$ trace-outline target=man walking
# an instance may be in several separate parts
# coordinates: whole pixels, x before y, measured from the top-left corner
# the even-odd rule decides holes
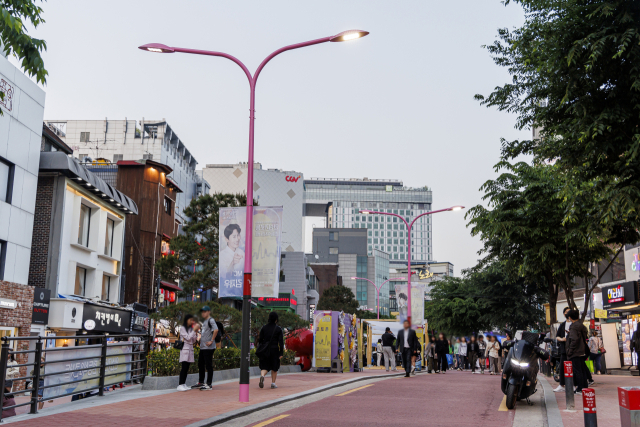
[[[415,353],[415,349],[417,348],[417,337],[415,331],[410,328],[409,320],[405,320],[403,323],[403,329],[398,332],[397,343],[397,350],[395,351],[402,353],[402,363],[406,373],[405,377],[410,377],[415,367],[412,368],[412,357]]]
[[[394,352],[393,351],[393,342],[395,338],[391,331],[389,327],[386,327],[385,333],[381,336],[382,344],[382,350],[384,357],[384,365],[387,372],[389,371],[389,367],[391,364],[392,371],[397,371]]]
[[[562,322],[558,328],[556,335],[558,348],[560,356],[559,364],[560,376],[559,386],[553,392],[563,392],[565,389],[564,366],[564,362],[567,361],[566,344],[566,337],[567,321]],[[566,319],[570,310],[569,306],[563,309],[563,314]]]
[[[201,308],[200,312],[203,320],[203,324],[201,330],[200,351],[198,359],[199,377],[198,385],[197,384],[191,388],[200,388],[200,390],[211,390],[213,378],[213,357],[216,346],[215,343],[215,339],[218,332],[218,328],[216,322],[211,316],[211,310],[209,306],[206,305]],[[207,373],[207,381],[204,385],[205,377],[205,368]]]
[[[570,324],[569,332],[567,337],[566,348],[567,357],[572,363],[576,388],[575,391],[576,394],[582,393],[582,389],[588,387],[587,383],[586,366],[584,359],[586,352],[586,342],[588,335],[587,330],[583,323],[578,321],[579,317],[579,310],[570,310],[568,313],[567,323]]]

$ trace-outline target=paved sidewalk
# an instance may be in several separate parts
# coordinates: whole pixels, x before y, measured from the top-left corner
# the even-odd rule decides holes
[[[389,375],[386,371],[368,370],[362,373],[325,374],[321,373],[286,374],[278,377],[278,389],[270,389],[270,377],[266,379],[264,389],[258,389],[258,378],[251,378],[250,403],[238,403],[238,381],[234,380],[214,386],[212,391],[191,390],[186,392],[169,391],[157,392],[144,392],[138,389],[113,393],[109,397],[85,399],[82,401],[59,405],[44,410],[36,415],[24,415],[6,419],[6,422],[19,426],[66,425],[99,427],[104,426],[184,426],[260,403],[289,396],[317,388],[360,378]],[[118,400],[112,403],[100,404],[103,399]],[[83,409],[74,409],[80,404],[84,405]],[[86,407],[95,401],[96,406]]]
[[[596,398],[597,417],[598,425],[603,426],[621,426],[619,410],[617,387],[622,386],[640,386],[640,380],[636,377],[619,376],[609,375],[594,375],[593,377],[597,384],[591,387],[595,390]],[[570,412],[566,411],[566,400],[564,392],[554,393],[561,414],[564,427],[584,427],[584,421],[582,401],[582,395],[575,395],[575,412]],[[544,377],[543,381],[547,381],[554,389],[558,384],[551,378]]]

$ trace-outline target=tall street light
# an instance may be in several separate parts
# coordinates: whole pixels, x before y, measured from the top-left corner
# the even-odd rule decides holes
[[[166,46],[162,44],[154,43],[139,46],[139,49],[151,52],[162,53],[183,53],[212,56],[224,57],[236,63],[244,72],[248,80],[250,88],[250,109],[248,167],[247,188],[247,203],[245,245],[245,252],[252,255],[253,207],[253,181],[254,147],[255,97],[255,91],[258,78],[262,70],[269,61],[281,53],[291,50],[327,42],[340,42],[354,40],[368,35],[368,31],[356,30],[348,30],[335,35],[286,46],[275,51],[264,59],[253,75],[243,63],[233,56],[222,52],[200,50]],[[250,356],[249,333],[252,265],[252,256],[245,256],[243,290],[243,301],[240,379],[239,398],[240,402],[249,402],[249,360]]]
[[[389,279],[382,283],[379,287],[372,281],[368,279],[359,277],[351,277],[352,280],[365,280],[372,284],[376,289],[377,293],[377,317],[378,321],[380,319],[379,314],[380,305],[379,304],[379,297],[380,291],[385,284],[390,281],[403,281],[406,279],[402,278],[395,278]]]
[[[407,255],[408,263],[408,276],[407,280],[408,284],[408,300],[407,319],[411,327],[411,277],[411,229],[416,220],[424,216],[441,212],[462,210],[465,206],[454,206],[449,208],[432,211],[421,214],[415,217],[410,224],[406,221],[404,217],[398,214],[368,210],[360,210],[359,213],[364,214],[377,214],[393,216],[400,218],[406,225],[408,232],[408,237],[407,241],[408,245]]]

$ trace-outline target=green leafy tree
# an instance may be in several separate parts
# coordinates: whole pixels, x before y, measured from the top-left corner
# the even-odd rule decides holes
[[[377,311],[362,310],[358,309],[355,313],[356,317],[362,319],[376,319],[378,318]],[[390,319],[394,318],[392,316],[380,314],[380,319]]]
[[[219,209],[223,207],[233,207],[246,206],[246,196],[241,194],[215,194],[213,195],[204,195],[192,200],[189,206],[185,208],[184,214],[187,219],[183,227],[183,233],[177,236],[171,240],[171,249],[176,254],[163,257],[156,262],[157,271],[162,278],[175,281],[179,280],[182,287],[187,295],[198,289],[211,289],[218,290],[219,222]]]
[[[359,304],[350,288],[339,285],[332,286],[325,290],[320,297],[316,309],[319,310],[343,311],[346,313],[353,314],[358,310]]]
[[[46,41],[29,36],[25,27],[25,22],[36,28],[41,24],[45,22],[42,16],[43,11],[41,7],[37,6],[33,0],[0,0],[0,46],[7,56],[13,55],[21,61],[21,67],[29,76],[34,77],[40,84],[45,84],[48,73],[44,67],[44,63],[41,56],[41,52],[46,50]],[[0,99],[4,99],[4,92],[0,92]]]
[[[433,281],[430,293],[431,300],[425,303],[425,317],[430,329],[447,334],[464,335],[476,331],[488,329],[489,323],[481,323],[482,311],[477,299],[468,297],[475,291],[471,288],[469,281],[456,277],[447,276],[443,280]]]

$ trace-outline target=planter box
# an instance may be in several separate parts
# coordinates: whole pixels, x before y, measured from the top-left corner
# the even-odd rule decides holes
[[[160,377],[147,376],[144,379],[142,390],[162,390],[177,389],[179,381],[179,376]],[[218,371],[214,371],[213,384],[219,382],[228,380],[239,379],[240,368],[233,369]],[[278,372],[282,374],[285,373],[301,373],[301,365],[283,365]],[[194,386],[198,381],[198,374],[189,374],[186,381],[186,386]],[[260,375],[260,371],[259,367],[250,367],[250,377],[257,377]]]

